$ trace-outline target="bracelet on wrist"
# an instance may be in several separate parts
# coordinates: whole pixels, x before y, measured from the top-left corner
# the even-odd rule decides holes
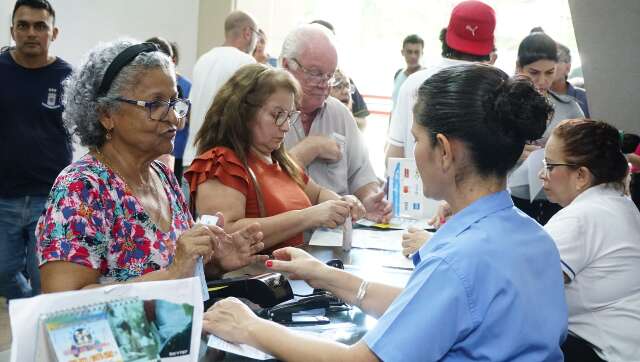
[[[357,306],[361,306],[364,299],[366,295],[368,285],[368,281],[364,280],[363,280],[359,287],[358,291],[357,291],[355,303]]]

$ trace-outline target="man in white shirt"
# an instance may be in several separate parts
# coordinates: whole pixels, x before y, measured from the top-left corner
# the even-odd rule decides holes
[[[419,87],[432,75],[443,69],[468,62],[489,62],[491,53],[494,48],[495,13],[491,7],[479,1],[462,1],[452,11],[448,27],[442,30],[440,37],[442,44],[442,57],[441,61],[424,69],[411,74],[400,88],[397,100],[391,117],[386,155],[386,161],[391,157],[414,158],[415,141],[411,133],[411,127],[413,120],[413,108],[417,98]]]
[[[190,131],[183,159],[183,164],[188,167],[196,155],[194,140],[204,121],[204,118],[216,95],[221,86],[241,67],[248,64],[255,63],[255,59],[251,55],[256,45],[259,34],[256,22],[247,14],[241,11],[234,11],[225,18],[225,41],[223,45],[212,49],[200,57],[196,63],[193,74],[193,82],[190,94],[192,105],[190,120]]]
[[[401,53],[405,60],[406,68],[402,68],[397,70],[394,76],[394,84],[392,96],[392,102],[394,106],[396,103],[399,89],[410,75],[420,70],[424,69],[420,63],[423,54],[424,42],[422,38],[415,34],[413,34],[406,37],[403,41],[403,45]]]

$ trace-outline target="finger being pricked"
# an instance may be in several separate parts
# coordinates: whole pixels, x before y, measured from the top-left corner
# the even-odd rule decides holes
[[[299,249],[292,247],[287,247],[283,248],[280,248],[273,251],[272,254],[276,260],[283,260],[287,261],[292,259],[292,251],[295,250],[299,250]]]

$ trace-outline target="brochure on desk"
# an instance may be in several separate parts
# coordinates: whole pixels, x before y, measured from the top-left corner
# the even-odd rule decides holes
[[[31,298],[12,300],[9,306],[13,339],[10,361],[124,361],[142,361],[195,362],[198,358],[203,310],[202,297],[198,277],[179,280],[124,284],[79,291],[46,294]]]
[[[432,217],[437,210],[438,202],[427,198],[423,195],[422,182],[421,178],[416,166],[415,160],[410,158],[388,158],[386,176],[388,189],[387,198],[392,205],[393,217],[416,219],[423,219]]]

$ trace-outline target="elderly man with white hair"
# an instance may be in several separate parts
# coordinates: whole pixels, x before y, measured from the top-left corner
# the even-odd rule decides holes
[[[352,194],[358,197],[366,208],[367,218],[380,222],[387,222],[391,215],[391,206],[384,198],[384,193],[380,190],[377,178],[371,165],[364,140],[349,110],[338,100],[329,96],[330,87],[334,81],[334,75],[337,65],[337,54],[332,34],[323,27],[316,24],[301,25],[288,34],[284,41],[280,61],[282,67],[286,69],[300,82],[303,93],[300,109],[301,113],[300,119],[294,123],[285,138],[285,144],[290,153],[317,183],[332,190],[341,195]]]

